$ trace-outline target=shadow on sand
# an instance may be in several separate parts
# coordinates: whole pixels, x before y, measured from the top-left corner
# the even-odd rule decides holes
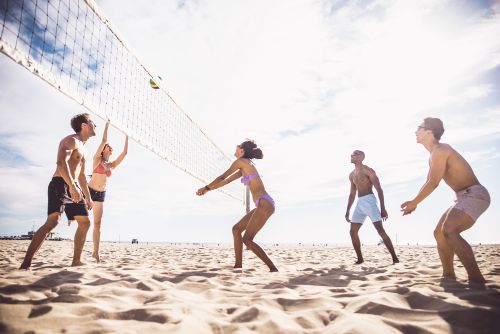
[[[20,284],[12,284],[0,288],[0,303],[9,304],[32,304],[36,305],[45,304],[53,302],[84,302],[88,301],[87,298],[78,295],[79,291],[79,287],[75,285],[65,285],[68,284],[80,284],[83,275],[84,274],[67,270],[65,270],[48,275],[31,284],[24,285]],[[33,300],[19,300],[4,296],[15,294],[24,293],[29,291],[46,292],[57,292],[57,297],[48,297],[43,299]]]
[[[457,282],[447,283],[441,283],[444,292],[430,295],[415,287],[415,282],[410,281],[406,283],[387,286],[375,292],[384,292],[388,294],[397,294],[405,300],[408,305],[391,305],[370,291],[356,291],[362,286],[370,287],[370,281],[392,275],[386,268],[367,268],[361,272],[348,270],[345,265],[335,269],[325,270],[308,270],[309,273],[290,278],[287,283],[271,283],[263,287],[269,289],[284,287],[294,289],[301,285],[311,285],[328,287],[334,299],[338,298],[340,303],[351,312],[365,314],[381,316],[388,315],[387,320],[394,319],[394,314],[406,314],[410,318],[418,320],[418,325],[411,324],[403,325],[395,322],[390,324],[405,333],[420,332],[425,326],[424,314],[434,314],[440,317],[449,324],[451,333],[495,333],[500,327],[500,294],[495,288],[475,289]],[[447,297],[442,294],[451,294],[450,299],[456,297],[467,302],[470,306],[446,301]],[[352,299],[359,296],[366,299],[366,303],[359,305],[359,300],[353,303]],[[352,288],[348,288],[354,281],[367,282]],[[375,298],[366,298],[366,293],[373,294]],[[431,283],[432,286],[440,285]],[[425,286],[417,284],[421,288]]]

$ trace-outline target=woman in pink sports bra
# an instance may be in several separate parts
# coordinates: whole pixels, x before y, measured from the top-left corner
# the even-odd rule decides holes
[[[107,134],[109,126],[109,121],[107,121],[103,134],[102,140],[93,158],[93,173],[88,184],[90,194],[94,203],[93,210],[94,219],[93,238],[93,256],[97,262],[100,262],[99,252],[100,234],[101,222],[103,214],[103,205],[105,200],[107,179],[111,176],[113,170],[122,162],[126,155],[128,150],[128,136],[126,136],[123,152],[113,161],[108,161],[113,151],[112,147],[107,143]]]
[[[248,140],[237,146],[234,154],[237,159],[232,164],[228,170],[204,187],[197,190],[196,194],[201,196],[210,191],[221,187],[241,177],[241,182],[248,186],[257,207],[248,213],[236,224],[232,228],[233,233],[235,256],[235,263],[234,268],[242,268],[242,263],[243,243],[258,256],[269,268],[271,272],[279,271],[274,264],[261,247],[253,241],[256,235],[262,228],[275,210],[275,205],[273,200],[266,191],[263,183],[251,159],[263,159],[263,153],[253,141]]]

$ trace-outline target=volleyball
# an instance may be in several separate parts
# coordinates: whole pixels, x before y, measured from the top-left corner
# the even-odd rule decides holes
[[[162,80],[160,76],[156,76],[155,78],[150,78],[150,81],[149,81],[151,88],[155,89],[159,89],[160,88],[159,84],[161,81]]]

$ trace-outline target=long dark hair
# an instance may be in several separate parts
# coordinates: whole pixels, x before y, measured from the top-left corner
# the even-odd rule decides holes
[[[252,140],[248,140],[239,145],[244,151],[245,152],[243,157],[249,159],[262,159],[263,157],[263,153],[261,149],[257,147],[256,143]]]

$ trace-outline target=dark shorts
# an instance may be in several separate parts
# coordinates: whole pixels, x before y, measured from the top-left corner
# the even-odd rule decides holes
[[[69,188],[62,177],[53,177],[48,187],[48,215],[57,212],[62,214],[64,210],[69,221],[75,220],[74,216],[88,216],[88,212],[87,207],[85,203],[83,193],[82,195],[82,199],[79,203],[74,203],[71,199]]]
[[[105,200],[106,191],[98,191],[93,189],[89,187],[89,191],[91,196],[92,201],[97,202],[104,202]]]

